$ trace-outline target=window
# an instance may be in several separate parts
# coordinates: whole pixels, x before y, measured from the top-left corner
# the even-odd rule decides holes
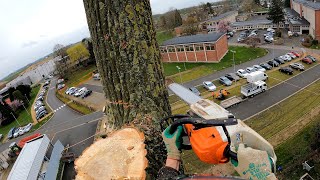
[[[206,46],[206,50],[215,50],[214,44],[207,44]]]
[[[160,52],[162,53],[166,53],[166,49],[164,47],[160,47]]]
[[[177,52],[183,52],[184,51],[184,47],[182,46],[176,46]]]
[[[168,47],[168,52],[175,52],[175,48],[173,46],[169,46],[171,47]]]
[[[195,50],[198,51],[203,51],[204,49],[203,45],[195,45]]]
[[[194,51],[193,46],[185,46],[186,51]]]

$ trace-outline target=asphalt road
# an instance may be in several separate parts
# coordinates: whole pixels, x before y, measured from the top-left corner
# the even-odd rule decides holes
[[[267,91],[247,100],[243,102],[237,106],[232,107],[228,109],[231,112],[238,118],[244,120],[261,111],[282,100],[310,84],[314,81],[320,78],[320,66],[319,64],[314,67],[296,76],[291,79],[272,88]]]
[[[84,84],[79,86],[81,89],[81,87],[85,87],[89,89],[90,90],[95,91],[93,92],[104,93],[103,90],[102,84],[101,86],[100,86],[88,84]]]

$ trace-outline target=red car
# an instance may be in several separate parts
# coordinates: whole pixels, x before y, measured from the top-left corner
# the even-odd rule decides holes
[[[292,51],[291,53],[295,55],[296,57],[300,57],[300,54],[296,52]]]
[[[302,59],[302,63],[303,62],[307,64],[312,64],[312,60],[306,57]]]

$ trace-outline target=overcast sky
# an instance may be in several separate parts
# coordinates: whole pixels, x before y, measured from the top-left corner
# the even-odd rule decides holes
[[[53,46],[58,43],[66,45],[72,43],[80,41],[83,38],[89,36],[85,13],[82,0],[0,0],[0,79],[20,68],[52,52]],[[151,0],[151,4],[153,13],[156,14],[167,12],[170,7],[174,7],[178,9],[200,4],[204,0]]]

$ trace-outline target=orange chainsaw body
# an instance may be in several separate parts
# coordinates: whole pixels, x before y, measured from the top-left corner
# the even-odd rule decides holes
[[[206,163],[213,164],[225,163],[228,162],[229,158],[225,157],[224,153],[227,146],[228,146],[228,142],[224,142],[219,132],[215,127],[211,127],[203,128],[196,130],[194,130],[194,126],[190,124],[185,124],[184,126],[187,132],[187,134],[193,150],[200,160]]]

